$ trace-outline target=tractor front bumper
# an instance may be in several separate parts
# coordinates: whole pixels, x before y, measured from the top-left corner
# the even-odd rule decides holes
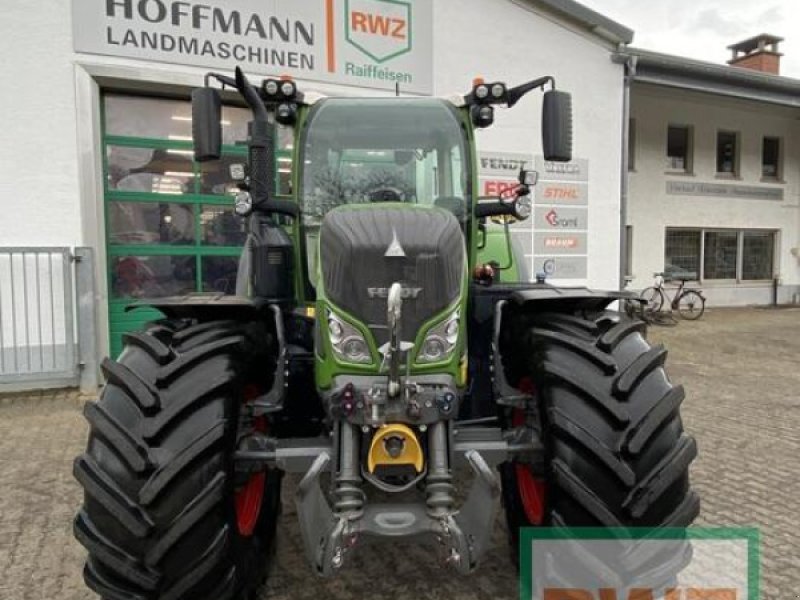
[[[366,503],[350,510],[340,504],[333,507],[321,484],[321,476],[327,472],[333,476],[342,477],[336,470],[335,438],[287,439],[262,438],[261,448],[241,450],[236,454],[237,465],[244,470],[258,470],[268,466],[303,475],[298,486],[295,499],[306,555],[315,572],[323,576],[331,575],[344,564],[346,556],[363,538],[385,539],[412,538],[435,542],[443,561],[464,574],[473,571],[489,546],[500,492],[500,485],[496,470],[497,465],[515,456],[524,456],[526,461],[540,460],[543,452],[539,439],[529,430],[521,429],[504,434],[499,428],[485,427],[453,428],[449,444],[450,465],[454,468],[468,466],[472,473],[472,484],[465,500],[460,506],[444,511],[432,510],[431,502]]]

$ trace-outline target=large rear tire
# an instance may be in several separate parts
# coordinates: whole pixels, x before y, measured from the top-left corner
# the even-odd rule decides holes
[[[102,364],[108,382],[98,402],[86,404],[85,415],[91,427],[87,451],[74,461],[74,474],[85,490],[85,501],[74,522],[74,535],[90,551],[83,575],[88,586],[107,600],[217,600],[246,598],[264,579],[280,506],[281,472],[271,471],[261,478],[235,473],[233,458],[239,430],[253,426],[240,410],[246,388],[271,386],[262,373],[270,373],[269,335],[258,326],[229,322],[198,323],[184,319],[158,322],[145,331],[128,334],[119,360]]]
[[[502,467],[505,506],[513,550],[517,548],[520,526],[545,525],[557,527],[654,528],[688,526],[699,513],[699,500],[689,483],[689,465],[698,453],[694,439],[684,432],[679,410],[685,394],[682,386],[672,386],[663,367],[667,352],[662,346],[651,347],[644,338],[645,324],[618,313],[606,312],[590,319],[554,313],[525,316],[514,328],[526,327],[524,334],[511,334],[509,352],[526,356],[513,362],[511,377],[533,381],[536,405],[530,412],[539,414],[546,457],[544,471],[530,474],[539,484],[543,502],[538,523],[530,518],[538,513],[525,502],[526,481],[518,475],[528,465],[508,463]]]

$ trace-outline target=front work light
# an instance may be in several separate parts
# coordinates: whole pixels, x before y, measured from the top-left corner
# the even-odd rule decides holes
[[[278,82],[272,79],[264,80],[263,88],[266,94],[270,96],[276,96],[279,90]]]

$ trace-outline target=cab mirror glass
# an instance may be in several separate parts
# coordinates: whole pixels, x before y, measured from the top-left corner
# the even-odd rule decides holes
[[[544,158],[548,161],[567,162],[572,159],[572,114],[571,97],[569,93],[557,90],[550,90],[544,93],[543,101],[542,124],[542,142]]]

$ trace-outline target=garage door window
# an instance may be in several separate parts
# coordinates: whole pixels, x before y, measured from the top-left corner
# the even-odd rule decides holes
[[[246,139],[247,124],[250,114],[247,109],[225,106],[222,112],[223,156],[221,161],[199,164],[193,161],[191,134],[191,107],[189,101],[107,93],[103,98],[105,203],[111,352],[115,357],[121,349],[121,333],[140,328],[145,322],[161,316],[154,310],[138,309],[130,313],[126,308],[134,300],[198,292],[234,293],[238,260],[246,235],[246,222],[234,215],[231,195],[237,189],[230,175],[230,165],[246,162],[246,147],[238,143]],[[290,191],[292,170],[291,137],[281,130],[278,134],[278,155],[279,193]]]
[[[747,281],[762,281],[771,280],[774,275],[774,257],[777,236],[775,231],[753,230],[713,230],[668,228],[665,233],[665,272],[697,272],[702,280]]]

